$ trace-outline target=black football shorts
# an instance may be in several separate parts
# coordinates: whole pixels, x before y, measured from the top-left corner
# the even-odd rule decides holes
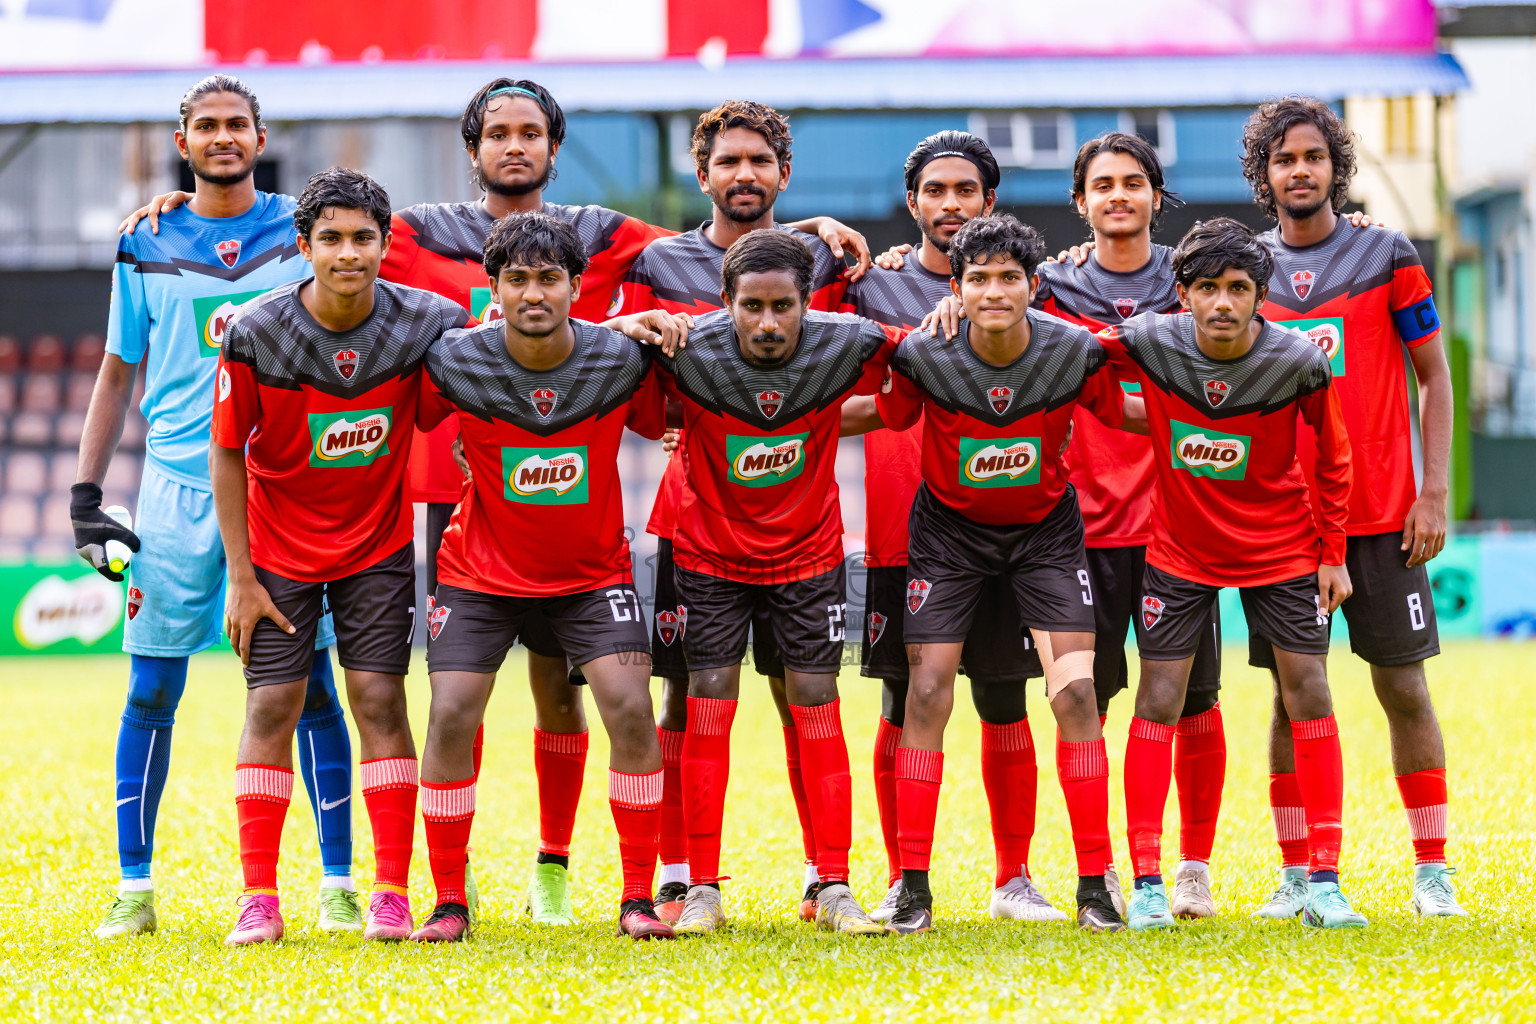
[[[1188,581],[1149,564],[1145,569],[1141,602],[1135,620],[1140,655],[1150,660],[1176,661],[1195,655],[1209,626],[1209,605],[1216,603],[1219,587]],[[1240,588],[1240,595],[1250,635],[1264,638],[1266,642],[1289,652],[1327,654],[1329,643],[1328,614],[1320,607],[1316,573],[1265,585]]]
[[[510,649],[530,622],[544,622],[560,648],[577,667],[605,655],[642,652],[649,661],[650,645],[638,596],[631,585],[622,584],[569,595],[534,597],[515,597],[484,593],[440,583],[428,619],[428,671],[496,672]]]
[[[719,668],[742,662],[750,630],[754,635],[754,657],[757,670],[766,674],[763,642],[772,637],[781,660],[778,667],[806,673],[838,672],[843,660],[847,608],[845,567],[841,562],[833,569],[809,579],[779,584],[761,584],[736,581],[675,567],[677,600],[688,609],[688,624],[683,640],[687,664],[692,671]]]

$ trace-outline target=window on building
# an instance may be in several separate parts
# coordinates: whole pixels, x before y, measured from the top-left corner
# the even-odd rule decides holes
[[[1074,128],[1071,116],[1065,112],[1049,111],[1014,112],[1000,111],[985,111],[972,114],[970,121],[971,131],[986,141],[1001,165],[1025,167],[1061,167],[1071,163],[1074,144]]]
[[[1177,156],[1173,115],[1165,110],[1142,110],[1123,111],[1120,116],[1120,130],[1125,133],[1135,135],[1147,141],[1157,150],[1160,159],[1165,166],[1175,164]]]
[[[1388,98],[1385,102],[1385,120],[1386,152],[1395,155],[1413,155],[1416,151],[1415,97],[1410,96]]]

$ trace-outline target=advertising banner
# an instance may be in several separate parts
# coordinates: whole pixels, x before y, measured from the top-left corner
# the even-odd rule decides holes
[[[0,612],[5,626],[0,629],[0,655],[43,654],[121,653],[126,597],[125,585],[107,580],[83,562],[59,565],[20,565],[0,566]]]

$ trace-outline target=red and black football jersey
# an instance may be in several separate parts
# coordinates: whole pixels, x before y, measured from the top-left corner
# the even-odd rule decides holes
[[[383,279],[432,291],[460,304],[482,323],[502,315],[482,264],[483,246],[495,222],[480,201],[416,205],[395,214],[392,220],[392,242],[380,272]],[[583,275],[581,295],[572,306],[571,317],[591,321],[607,320],[619,286],[637,255],[651,240],[673,233],[601,206],[575,206],[545,203],[540,212],[572,223],[586,251],[590,264]],[[457,426],[450,420],[441,425],[418,449],[411,471],[414,501],[458,502],[462,480],[450,450]]]
[[[908,520],[912,502],[921,481],[922,419],[906,430],[878,429],[864,434],[866,513],[865,564],[870,567],[903,566],[908,562]],[[908,255],[899,270],[889,270],[873,265],[859,281],[849,284],[841,308],[905,333],[914,329],[951,291],[949,274],[933,274],[920,264],[918,250]]]
[[[968,344],[969,320],[961,320],[961,332],[950,342],[923,331],[906,336],[892,359],[892,387],[876,399],[883,422],[904,430],[923,416],[922,477],[935,499],[976,522],[1002,526],[1039,522],[1059,503],[1068,482],[1058,454],[1079,404],[1113,428],[1123,422],[1123,396],[1104,349],[1086,329],[1032,309],[1027,312],[1031,337],[1022,355],[1008,366],[995,366],[982,360]]]
[[[1231,360],[1209,359],[1197,346],[1191,314],[1144,314],[1099,333],[1106,347],[1131,359],[1140,371],[1156,470],[1147,563],[1192,582],[1215,586],[1259,586],[1314,573],[1320,563],[1343,564],[1345,549],[1344,526],[1351,480],[1351,449],[1326,355],[1297,332],[1265,321],[1250,352]],[[1297,454],[1298,416],[1317,432],[1321,535],[1314,520]]]
[[[894,331],[846,314],[806,313],[798,346],[783,365],[757,366],[743,359],[729,311],[721,310],[699,316],[686,346],[672,358],[657,357],[668,374],[668,390],[681,400],[687,443],[679,452],[686,477],[673,538],[675,564],[687,570],[748,583],[774,584],[794,582],[829,572],[842,561],[842,520],[834,471],[842,401],[851,394],[873,394],[880,388],[894,343]]]
[[[625,425],[655,440],[663,434],[665,401],[648,350],[620,333],[572,319],[576,342],[569,357],[553,370],[535,371],[521,366],[508,351],[502,322],[450,333],[428,352],[419,423],[426,430],[457,411],[464,450],[473,478],[446,528],[438,557],[440,581],[478,592],[520,597],[567,595],[633,581],[616,459]]]
[[[412,541],[413,521],[404,486],[415,427],[422,362],[432,344],[448,330],[465,326],[470,318],[462,307],[432,293],[381,281],[374,283],[374,309],[359,326],[340,334],[323,328],[301,304],[298,282],[277,288],[247,305],[225,331],[217,378],[212,440],[223,447],[247,450],[249,546],[254,564],[291,579],[316,583],[339,579],[372,565]]]
[[[663,239],[648,247],[638,256],[623,284],[617,311],[627,315],[656,308],[673,313],[699,314],[721,308],[723,258],[727,249],[714,244],[705,233],[709,221],[692,230]],[[838,310],[846,285],[843,266],[831,253],[830,248],[818,238],[776,223],[773,229],[791,232],[811,246],[814,258],[810,309],[830,312]],[[679,508],[683,499],[684,476],[680,459],[673,457],[664,471],[646,532],[667,539],[673,538]]]
[[[1063,460],[1075,488],[1084,521],[1087,548],[1144,546],[1151,541],[1150,506],[1154,472],[1152,447],[1147,437],[1105,427],[1097,418],[1080,410],[1074,416],[1073,438]],[[1150,261],[1136,271],[1125,273],[1106,270],[1093,254],[1080,266],[1068,261],[1041,264],[1035,304],[1046,312],[1097,331],[1144,312],[1165,313],[1181,309],[1171,267],[1171,248],[1154,244]],[[1139,392],[1133,368],[1116,368],[1126,392]]]
[[[1269,319],[1300,330],[1327,354],[1355,457],[1372,472],[1358,475],[1351,493],[1347,534],[1368,535],[1400,530],[1417,493],[1411,451],[1411,417],[1403,350],[1425,344],[1437,335],[1440,327],[1428,277],[1412,244],[1399,232],[1378,227],[1357,227],[1342,217],[1327,239],[1309,247],[1289,247],[1280,240],[1278,227],[1262,236],[1276,258],[1263,313]],[[1317,451],[1315,438],[1306,435],[1300,449],[1303,467],[1311,474]]]

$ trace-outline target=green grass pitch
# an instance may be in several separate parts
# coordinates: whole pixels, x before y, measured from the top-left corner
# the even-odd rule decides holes
[[[1272,886],[1275,854],[1266,800],[1267,685],[1234,648],[1226,651],[1229,776],[1213,868],[1220,918],[1155,934],[1090,937],[1067,925],[994,924],[985,916],[993,869],[986,806],[977,764],[978,726],[962,695],[950,730],[934,872],[938,925],[928,937],[849,940],[819,933],[793,916],[802,874],[796,821],[784,774],[781,731],[761,678],[749,672],[735,726],[733,772],[723,840],[728,930],[703,940],[637,945],[613,937],[618,864],[605,790],[606,743],[596,722],[572,863],[579,928],[536,932],[519,911],[538,829],[531,764],[531,714],[519,658],[510,659],[491,707],[473,848],[484,918],[475,941],[452,947],[381,946],[327,937],[313,928],[319,862],[307,800],[296,792],[280,869],[289,938],[277,948],[224,949],[239,880],[231,779],[243,697],[237,663],[225,652],[194,658],[157,836],[158,935],[108,945],[89,938],[116,883],[111,766],[127,659],[1,659],[0,837],[0,1020],[708,1020],[1367,1020],[1531,1020],[1536,958],[1531,940],[1533,783],[1536,767],[1531,645],[1456,643],[1430,665],[1451,758],[1451,848],[1469,921],[1418,922],[1407,909],[1412,854],[1388,759],[1386,731],[1363,664],[1337,648],[1331,663],[1347,768],[1344,888],[1372,921],[1365,933],[1315,934],[1294,923],[1257,925],[1246,917]],[[883,893],[883,863],[869,768],[878,685],[845,672],[843,710],[855,782],[854,891],[869,905]],[[1031,864],[1040,887],[1059,907],[1070,908],[1075,880],[1066,817],[1050,754],[1053,727],[1043,698],[1030,697],[1041,764],[1039,827]],[[1119,860],[1126,858],[1119,772],[1131,701],[1120,697],[1109,716],[1112,830]],[[418,824],[412,900],[419,919],[431,908],[431,884]],[[409,683],[418,744],[425,733],[427,679],[421,664]],[[354,812],[358,880],[372,859],[361,805]],[[1166,871],[1176,853],[1177,799],[1170,799]]]

